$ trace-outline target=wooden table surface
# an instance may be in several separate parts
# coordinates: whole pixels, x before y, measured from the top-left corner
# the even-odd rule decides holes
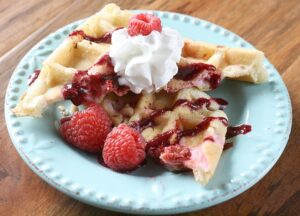
[[[132,9],[151,9],[173,11],[187,14],[208,20],[231,30],[244,38],[261,50],[265,52],[267,58],[274,64],[281,74],[288,88],[292,100],[293,112],[293,126],[289,142],[282,156],[269,173],[258,183],[252,188],[235,198],[222,204],[201,211],[185,214],[191,215],[299,215],[300,209],[300,103],[299,93],[300,79],[299,73],[300,63],[300,7],[299,0],[289,0],[285,1],[277,0],[226,0],[222,1],[214,0],[184,0],[160,0],[154,1],[150,0],[144,1],[118,0],[114,1],[123,8]],[[30,0],[26,1],[10,0],[0,0],[0,86],[1,103],[4,104],[4,96],[8,82],[12,72],[20,59],[35,43],[51,32],[71,22],[93,14],[109,1],[51,0]],[[0,215],[121,215],[117,213],[110,212],[92,207],[75,200],[59,192],[44,182],[28,168],[17,153],[11,142],[5,125],[3,104],[0,109]]]

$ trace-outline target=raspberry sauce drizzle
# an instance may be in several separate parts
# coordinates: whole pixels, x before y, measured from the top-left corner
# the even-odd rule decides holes
[[[210,88],[212,89],[216,89],[219,85],[221,81],[221,73],[217,70],[215,66],[199,62],[197,63],[193,63],[178,67],[178,72],[174,77],[174,79],[186,81],[191,81],[195,79],[198,75],[206,72],[207,73],[203,78],[204,81],[208,83]]]
[[[227,150],[233,147],[233,143],[231,142],[227,143],[225,143],[223,149],[223,151]]]
[[[138,131],[142,131],[147,128],[155,126],[155,124],[154,119],[159,116],[166,112],[168,110],[164,109],[160,109],[152,112],[149,117],[140,119],[139,121],[130,122],[129,125],[131,127],[137,130]]]
[[[204,80],[209,83],[211,89],[215,89],[220,85],[221,79],[221,74],[219,73],[213,73],[209,74],[209,76],[205,77]]]
[[[250,132],[251,132],[252,128],[251,125],[243,124],[242,125],[236,126],[231,126],[227,128],[226,139],[228,139],[236,136],[242,134],[246,134]]]
[[[143,118],[138,121],[133,122],[129,123],[129,125],[139,131],[141,131],[149,127],[151,127],[155,126],[155,121],[153,120],[168,111],[172,111],[173,110],[179,106],[186,106],[193,110],[197,110],[202,108],[204,107],[208,108],[211,104],[212,101],[215,101],[220,107],[220,109],[224,109],[228,102],[223,99],[219,98],[210,98],[212,99],[204,98],[198,98],[198,99],[192,102],[188,100],[184,99],[178,99],[171,108],[161,109],[156,110],[152,112],[149,116],[150,117]]]
[[[157,136],[151,140],[147,142],[147,148],[157,146],[161,144],[163,144],[163,146],[167,146],[170,145],[169,138],[174,134],[176,134],[177,140],[178,141],[182,138],[188,136],[194,136],[201,132],[201,131],[206,130],[209,126],[210,122],[214,120],[220,120],[226,127],[228,124],[228,122],[226,118],[220,117],[206,117],[203,121],[198,124],[195,128],[186,130],[170,130],[163,133]],[[228,127],[228,129],[226,135],[226,139],[228,139],[241,134],[245,134],[251,131],[251,126],[249,125],[243,124],[243,125],[232,127],[233,126]],[[233,146],[233,143],[226,143],[224,147],[224,150],[229,148]],[[208,140],[214,142],[214,141],[213,137],[205,137],[204,141]]]
[[[181,99],[177,100],[173,106],[172,106],[171,110],[172,110],[179,106],[186,106],[193,110],[197,110],[203,107],[204,107],[208,108],[211,104],[211,100],[206,98],[200,98],[198,99],[193,102],[189,101],[185,99]]]
[[[165,147],[172,146],[175,144],[170,144],[170,139],[175,133],[176,137],[175,145],[179,145],[178,144],[179,142],[182,137],[190,136],[194,136],[201,132],[202,131],[208,128],[211,121],[216,119],[219,120],[226,126],[228,125],[227,119],[222,117],[207,117],[194,128],[193,129],[185,130],[175,130],[177,129],[167,131],[159,135],[158,135],[154,138],[146,143],[146,151],[154,158],[159,160],[161,154],[165,151]],[[243,125],[232,127],[233,126],[228,127],[228,128],[226,135],[226,139],[228,139],[241,134],[245,134],[251,131],[251,127],[252,126],[243,124]],[[232,147],[233,147],[233,142],[228,142],[230,143],[225,143],[223,149],[224,151]],[[215,141],[213,137],[210,136],[203,139],[205,140],[202,141],[210,141],[214,142]]]
[[[95,37],[85,34],[83,30],[77,30],[73,32],[70,35],[69,33],[70,38],[71,36],[75,36],[79,35],[83,37],[86,41],[87,40],[91,42],[100,43],[111,43],[111,41],[112,33],[117,30],[121,29],[124,27],[120,27],[110,32],[105,33],[105,34],[100,37]]]
[[[192,129],[182,130],[176,129],[170,130],[158,135],[151,140],[147,142],[147,148],[152,147],[154,147],[158,145],[163,144],[163,146],[167,146],[170,145],[169,139],[170,139],[173,134],[176,134],[176,143],[179,143],[180,139],[184,137],[190,136],[194,136],[201,132],[202,131],[207,129],[212,121],[214,120],[218,120],[222,122],[226,127],[228,123],[226,118],[222,117],[207,117],[195,127]]]
[[[178,140],[179,140],[183,137],[190,136],[194,136],[201,132],[202,131],[206,130],[209,126],[211,121],[215,120],[219,120],[220,121],[226,126],[228,125],[228,122],[226,118],[222,117],[206,117],[203,121],[198,124],[195,128],[181,131],[177,134]]]
[[[200,73],[204,72],[206,70],[213,71],[217,70],[216,69],[213,65],[201,63],[200,62],[198,63],[193,63],[178,67],[178,72],[174,77],[175,79],[179,79],[184,81],[188,81],[193,79]]]
[[[149,149],[151,147],[155,147],[159,145],[161,145],[165,147],[170,145],[170,143],[169,139],[170,139],[172,135],[176,133],[176,132],[175,128],[174,130],[170,130],[158,135],[151,140],[147,142],[146,149]]]
[[[118,95],[122,95],[126,94],[129,90],[127,86],[123,86],[119,85],[118,81],[118,77],[113,68],[110,57],[106,54],[95,63],[92,67],[99,65],[101,65],[102,69],[100,73],[96,74],[88,74],[89,69],[82,71],[78,70],[75,74],[72,80],[72,83],[65,85],[62,91],[63,96],[65,100],[71,100],[74,105],[78,105],[85,104],[92,102],[109,92],[114,92]]]
[[[225,100],[221,98],[213,98],[216,103],[219,103],[217,104],[221,107],[219,108],[222,109],[222,110],[226,108],[228,106],[228,102]]]
[[[32,83],[36,82],[35,81],[38,77],[40,73],[40,70],[35,70],[28,78],[28,83],[29,87]]]
[[[212,101],[216,102],[220,107],[220,109],[225,109],[228,104],[229,103],[225,100],[220,98],[210,98],[212,99],[204,98],[199,98],[193,102],[190,101],[185,99],[181,99],[177,100],[173,106],[172,106],[171,110],[174,110],[176,107],[181,106],[187,106],[191,109],[193,110],[197,110],[203,107],[209,108],[209,105],[210,107]]]

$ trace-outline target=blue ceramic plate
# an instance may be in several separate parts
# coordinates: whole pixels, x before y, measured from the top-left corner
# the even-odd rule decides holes
[[[278,159],[284,149],[290,133],[292,116],[289,96],[286,88],[279,74],[273,66],[266,59],[264,64],[269,74],[269,81],[261,86],[242,82],[225,80],[217,90],[208,93],[211,95],[221,97],[229,101],[229,106],[226,110],[231,124],[250,123],[253,127],[253,131],[246,135],[237,137],[234,141],[234,147],[224,152],[212,181],[205,187],[194,181],[193,176],[189,173],[175,174],[166,170],[155,164],[149,164],[129,174],[118,173],[99,165],[95,157],[72,148],[61,139],[56,130],[54,124],[58,117],[56,106],[49,107],[45,113],[44,118],[38,119],[27,117],[18,118],[12,115],[11,110],[27,87],[27,78],[35,69],[41,67],[41,63],[62,41],[68,34],[83,21],[78,21],[62,28],[46,37],[29,51],[16,68],[11,78],[7,91],[5,103],[5,111],[6,121],[10,136],[15,147],[23,159],[34,172],[51,185],[66,194],[76,199],[95,206],[116,211],[141,214],[170,214],[197,210],[218,204],[236,196],[251,187],[263,177],[272,167]],[[156,11],[151,11],[162,19],[163,25],[177,29],[184,37],[235,47],[255,48],[250,44],[235,34],[221,27],[203,20],[180,14]]]

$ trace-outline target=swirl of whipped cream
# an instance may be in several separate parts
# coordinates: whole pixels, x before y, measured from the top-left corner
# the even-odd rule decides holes
[[[109,54],[112,60],[115,72],[120,76],[119,81],[120,84],[129,86],[132,92],[139,93],[142,91],[150,92],[157,91],[168,83],[178,71],[177,63],[179,62],[181,55],[182,48],[184,43],[182,38],[177,31],[170,28],[163,28],[162,32],[152,31],[149,35],[145,36],[140,35],[132,37],[128,35],[126,28],[112,32],[112,43]]]

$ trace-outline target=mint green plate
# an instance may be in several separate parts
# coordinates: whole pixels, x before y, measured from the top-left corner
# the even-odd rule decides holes
[[[57,133],[54,124],[58,117],[56,110],[57,105],[49,107],[45,113],[44,118],[38,119],[27,117],[18,118],[12,115],[11,108],[15,107],[20,96],[27,89],[27,78],[36,69],[41,67],[41,63],[62,41],[68,34],[83,21],[78,21],[62,28],[46,37],[31,49],[20,62],[12,75],[7,91],[5,102],[5,110],[6,122],[10,136],[15,147],[23,159],[34,172],[55,188],[72,197],[86,203],[99,207],[116,211],[140,214],[170,214],[197,210],[218,204],[236,196],[251,187],[263,177],[273,166],[280,156],[285,147],[290,133],[292,118],[290,99],[286,88],[279,74],[273,66],[266,59],[264,64],[269,74],[269,81],[261,85],[257,85],[227,80],[216,90],[208,94],[221,97],[229,101],[229,106],[226,110],[232,125],[247,123],[252,125],[253,131],[246,135],[235,138],[234,147],[224,152],[212,181],[204,187],[195,181],[190,173],[174,174],[155,164],[150,163],[134,172],[127,174],[117,173],[98,164],[96,157],[86,154],[71,147],[64,142]],[[250,44],[235,34],[217,25],[189,16],[169,12],[151,11],[162,19],[163,25],[174,28],[181,32],[184,37],[235,47],[254,48]]]

